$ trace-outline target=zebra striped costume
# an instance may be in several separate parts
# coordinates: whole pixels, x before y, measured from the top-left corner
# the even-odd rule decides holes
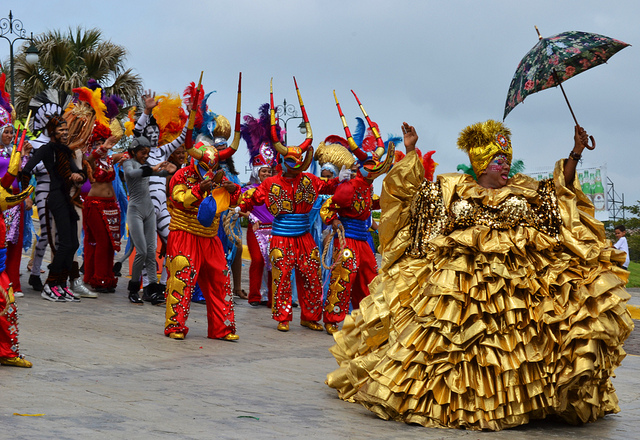
[[[47,228],[46,213],[45,207],[47,198],[49,191],[50,177],[42,161],[33,169],[37,184],[35,188],[35,199],[40,225],[40,235],[35,248],[35,253],[32,267],[31,274],[39,278],[43,259],[49,239],[49,233]],[[43,145],[50,141],[50,137],[42,133],[34,140],[30,141],[33,147],[33,153]],[[50,224],[53,225],[53,220],[51,217]]]
[[[157,231],[162,241],[166,244],[169,231],[170,215],[167,209],[166,200],[166,193],[167,183],[165,177],[154,176],[150,176],[149,181],[150,193],[156,214]],[[185,142],[185,138],[187,129],[186,124],[180,135],[173,142],[161,146],[157,146],[157,136],[150,139],[152,146],[147,161],[152,167],[164,161],[167,161],[170,155]],[[144,134],[144,130],[149,124],[150,120],[149,116],[143,113],[136,123],[135,130]]]

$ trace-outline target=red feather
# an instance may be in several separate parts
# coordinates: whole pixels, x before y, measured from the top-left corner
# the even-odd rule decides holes
[[[402,152],[398,150],[395,150],[394,157],[394,163],[397,163],[405,157],[405,154]]]
[[[435,150],[432,150],[423,155],[422,160],[425,171],[425,178],[430,181],[433,181],[435,169],[437,164],[432,158],[432,156],[435,152]]]
[[[331,144],[339,144],[348,147],[348,143],[347,140],[340,136],[336,135],[330,135],[325,138],[324,143],[328,145]]]
[[[6,91],[6,75],[7,74],[3,73],[0,76],[0,96],[4,102],[8,103],[7,104],[11,102],[11,98],[9,93],[7,92]]]
[[[200,88],[199,93],[197,93],[197,87],[195,82],[191,82],[184,90],[183,97],[187,98],[187,103],[193,105],[191,107],[197,111],[195,122],[195,127],[201,127],[203,120],[203,112],[200,104],[201,104],[205,94],[202,85]],[[196,103],[196,107],[192,104]]]

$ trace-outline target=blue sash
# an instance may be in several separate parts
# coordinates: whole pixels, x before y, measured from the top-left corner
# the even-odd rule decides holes
[[[361,241],[367,241],[371,236],[368,230],[370,225],[369,220],[361,220],[345,217],[341,217],[340,220],[344,228],[345,232],[345,237]]]
[[[6,248],[2,248],[1,250],[0,248],[0,273],[4,272],[6,269],[6,258],[7,250]]]
[[[305,213],[306,214],[280,214],[274,218],[272,226],[272,236],[294,237],[301,236],[310,231],[309,218],[309,214]]]

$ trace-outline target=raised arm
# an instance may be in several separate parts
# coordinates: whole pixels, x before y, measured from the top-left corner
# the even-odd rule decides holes
[[[142,98],[145,108],[141,116],[136,122],[135,126],[135,130],[141,132],[145,128],[148,123],[153,109],[158,103],[157,99],[155,97],[155,93],[150,90],[146,90],[142,96]]]
[[[564,169],[564,174],[566,185],[570,185],[573,181],[575,177],[575,171],[578,163],[581,159],[584,149],[588,147],[588,143],[589,137],[586,131],[578,125],[576,125],[574,135],[574,146],[567,160],[565,160]],[[595,142],[594,147],[595,149]]]

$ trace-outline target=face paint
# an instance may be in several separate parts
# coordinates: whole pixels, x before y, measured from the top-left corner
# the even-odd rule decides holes
[[[498,154],[500,155],[496,155],[490,163],[488,167],[489,170],[497,172],[503,171],[502,170],[505,164],[509,166],[510,168],[510,164],[506,156],[507,155]]]

